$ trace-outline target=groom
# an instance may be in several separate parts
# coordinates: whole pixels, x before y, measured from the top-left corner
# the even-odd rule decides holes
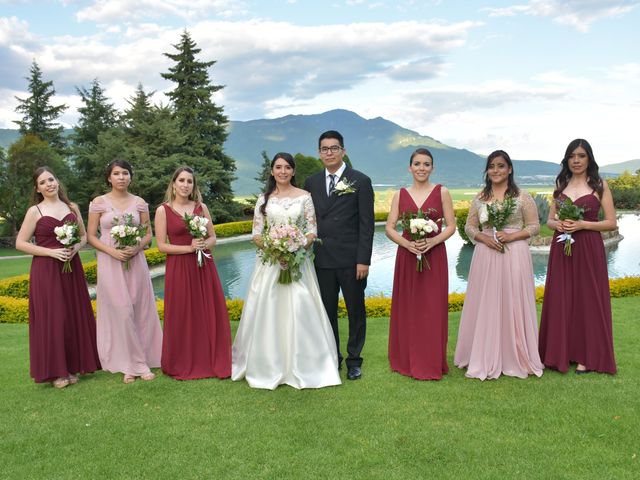
[[[309,177],[305,183],[305,189],[310,192],[316,211],[319,241],[315,246],[315,264],[322,300],[334,332],[340,368],[343,358],[340,348],[337,310],[339,290],[342,290],[349,318],[349,333],[346,363],[348,369],[347,378],[353,380],[361,378],[362,358],[360,354],[364,345],[366,330],[366,316],[364,296],[371,257],[374,228],[374,196],[370,178],[346,165],[343,160],[345,153],[343,136],[338,132],[331,130],[319,136],[319,154],[325,169]]]

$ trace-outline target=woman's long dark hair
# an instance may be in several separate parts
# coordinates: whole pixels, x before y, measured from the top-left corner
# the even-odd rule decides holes
[[[603,192],[603,181],[599,174],[599,168],[594,157],[592,148],[586,140],[582,139],[574,139],[568,146],[561,164],[561,170],[555,180],[556,188],[553,194],[554,199],[559,197],[559,196],[567,186],[572,174],[569,168],[568,164],[570,156],[578,147],[582,147],[586,152],[588,157],[587,176],[587,183],[598,195],[601,199]]]
[[[496,150],[490,154],[487,158],[484,174],[485,186],[481,192],[480,199],[486,201],[490,200],[492,196],[492,183],[489,177],[488,172],[489,167],[492,160],[498,157],[502,157],[510,168],[511,170],[508,177],[508,185],[505,193],[505,197],[510,197],[514,198],[518,196],[520,192],[520,190],[516,184],[514,178],[514,171],[512,161],[507,153],[502,150]]]
[[[266,215],[266,207],[268,199],[273,192],[275,191],[276,187],[276,182],[274,176],[270,174],[265,188],[264,195],[264,202],[260,208],[260,212],[264,215]],[[295,161],[292,155],[286,152],[278,152],[273,158],[270,165],[271,171],[276,161],[280,158],[284,160],[291,166],[294,171],[294,175],[291,179],[291,185],[296,186],[295,181]]]
[[[69,210],[76,211],[72,208],[72,204],[68,197],[64,188],[60,181],[55,174],[52,169],[46,166],[42,166],[35,170],[32,178],[33,180],[34,188],[31,203],[31,205],[36,205],[43,201],[44,197],[41,193],[37,191],[37,180],[42,174],[46,172],[51,174],[58,182],[58,195],[59,199],[65,203],[71,209]]]

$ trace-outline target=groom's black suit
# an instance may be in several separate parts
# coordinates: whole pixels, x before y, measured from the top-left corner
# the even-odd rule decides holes
[[[340,349],[337,314],[338,294],[341,288],[345,301],[349,319],[349,339],[347,345],[348,356],[346,360],[347,368],[358,367],[363,363],[360,354],[364,344],[366,332],[366,315],[364,301],[364,291],[367,283],[366,278],[360,280],[356,278],[356,264],[370,265],[374,227],[374,196],[370,178],[362,173],[347,166],[337,183],[341,180],[352,184],[355,192],[339,195],[336,190],[328,197],[325,170],[311,176],[305,183],[305,189],[311,193],[315,209],[318,227],[318,238],[322,241],[315,244],[315,265],[323,303],[328,315],[334,333],[340,363],[343,359]]]

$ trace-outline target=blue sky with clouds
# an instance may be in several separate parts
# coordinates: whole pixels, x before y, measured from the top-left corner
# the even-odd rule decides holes
[[[74,89],[98,78],[117,107],[123,108],[139,82],[156,93],[155,101],[167,103],[163,92],[172,86],[158,75],[171,65],[162,52],[170,52],[185,27],[202,49],[202,60],[218,60],[210,72],[214,82],[227,85],[215,98],[233,120],[316,113],[335,108],[348,108],[366,118],[381,116],[450,145],[485,154],[498,147],[507,150],[514,158],[559,161],[568,142],[577,137],[589,138],[601,165],[640,157],[637,137],[640,103],[640,0],[480,0],[474,1],[420,0],[337,0],[324,2],[305,0],[0,0],[0,127],[14,128],[16,96],[24,97],[29,65],[34,58],[57,89],[56,101],[70,105],[62,120],[69,127],[76,121],[79,99]]]

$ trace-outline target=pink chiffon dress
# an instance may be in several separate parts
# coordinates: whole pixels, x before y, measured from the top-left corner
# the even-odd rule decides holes
[[[464,230],[475,245],[471,264],[465,301],[462,312],[454,361],[456,367],[467,368],[466,377],[482,379],[497,379],[502,374],[523,379],[532,374],[541,377],[544,368],[538,352],[538,333],[534,278],[531,256],[527,239],[508,243],[503,254],[474,240],[480,234],[481,218],[485,221],[482,225],[483,231],[493,231],[486,223],[486,204],[476,196],[472,203]],[[527,229],[532,237],[540,230],[535,203],[527,192],[522,191],[516,199],[516,209],[503,231],[509,233]]]
[[[114,373],[119,372],[130,375],[139,376],[149,373],[151,368],[160,367],[160,361],[162,345],[162,333],[147,263],[143,250],[129,260],[129,268],[125,270],[123,263],[104,253],[97,250],[97,341],[98,351],[103,369]],[[123,211],[119,211],[109,200],[107,196],[102,196],[103,203],[92,202],[89,207],[89,213],[100,213],[100,240],[105,244],[116,247],[109,233],[115,217],[131,213],[136,223],[140,223],[140,212],[148,212],[148,204],[140,203],[138,196]]]

